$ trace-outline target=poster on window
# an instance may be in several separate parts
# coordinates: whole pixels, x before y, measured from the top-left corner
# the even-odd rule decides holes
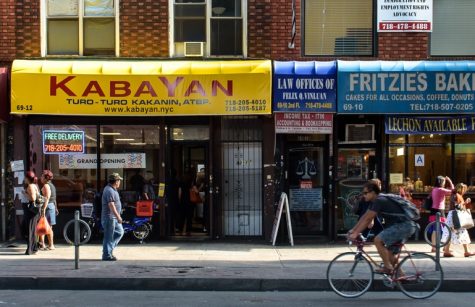
[[[99,162],[96,154],[67,154],[59,155],[59,169],[96,169],[100,162],[100,169],[113,169],[146,168],[146,157],[145,153],[123,153],[119,154],[101,154]]]
[[[433,0],[378,0],[377,4],[378,32],[432,32]]]
[[[78,16],[78,0],[48,0],[47,4],[47,8],[48,16]]]

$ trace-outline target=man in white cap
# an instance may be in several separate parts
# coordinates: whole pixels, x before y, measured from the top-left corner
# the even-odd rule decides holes
[[[122,207],[118,191],[122,178],[118,173],[112,173],[108,178],[108,184],[104,189],[102,196],[102,208],[101,221],[104,232],[102,259],[104,261],[116,261],[117,259],[113,254],[113,250],[118,244],[124,233],[122,225],[121,211]]]

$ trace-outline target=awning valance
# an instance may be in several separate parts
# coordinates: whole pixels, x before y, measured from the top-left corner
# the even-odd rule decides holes
[[[449,113],[473,113],[475,109],[475,61],[338,61],[338,113],[354,113],[363,114],[368,113],[391,114],[411,114],[428,113],[432,114]]]
[[[275,61],[274,66],[273,89],[273,109],[277,112],[323,112],[332,113],[336,111],[336,61],[325,62],[307,61]]]
[[[114,61],[14,60],[12,71],[12,114],[88,115],[114,116],[211,115],[266,114],[271,114],[271,62],[267,60],[231,61]]]

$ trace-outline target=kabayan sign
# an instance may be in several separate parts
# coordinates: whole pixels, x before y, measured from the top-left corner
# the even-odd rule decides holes
[[[52,62],[57,68],[36,70],[38,63],[34,61],[14,61],[12,77],[12,104],[11,113],[18,114],[100,115],[123,116],[152,115],[224,115],[247,114],[271,114],[271,68],[270,61],[243,61],[196,63],[190,62],[94,62]],[[68,67],[68,73],[64,73],[64,66]],[[110,72],[105,68],[109,65]]]
[[[338,113],[376,113],[385,114],[424,113],[473,113],[475,109],[475,73],[472,69],[471,62],[448,63],[412,62],[365,62],[362,69],[357,68],[358,71],[351,71],[354,64],[350,64],[338,72]],[[398,71],[393,67],[403,67],[410,66],[405,71]],[[438,67],[448,71],[436,71]],[[373,71],[380,66],[382,71]]]
[[[386,134],[471,134],[475,133],[475,116],[464,116],[442,117],[415,117],[393,116],[387,116],[385,119],[385,130]]]

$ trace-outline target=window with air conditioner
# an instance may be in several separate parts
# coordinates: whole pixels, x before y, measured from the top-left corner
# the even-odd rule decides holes
[[[375,130],[375,125],[373,124],[347,124],[345,127],[345,141],[348,142],[374,142],[375,140],[374,136]]]
[[[310,56],[318,55],[323,56],[370,56],[374,54],[373,47],[374,44],[373,35],[374,28],[373,7],[375,0],[304,0],[304,51],[305,55]]]
[[[246,0],[171,0],[171,15],[173,27],[172,56],[245,56],[244,48],[245,40]],[[202,48],[202,54],[198,53],[200,48]]]
[[[44,38],[42,52],[43,55],[78,55],[82,56],[99,55],[105,55],[118,56],[117,42],[118,38],[117,20],[119,0],[44,0],[42,8],[45,8],[43,34]]]

